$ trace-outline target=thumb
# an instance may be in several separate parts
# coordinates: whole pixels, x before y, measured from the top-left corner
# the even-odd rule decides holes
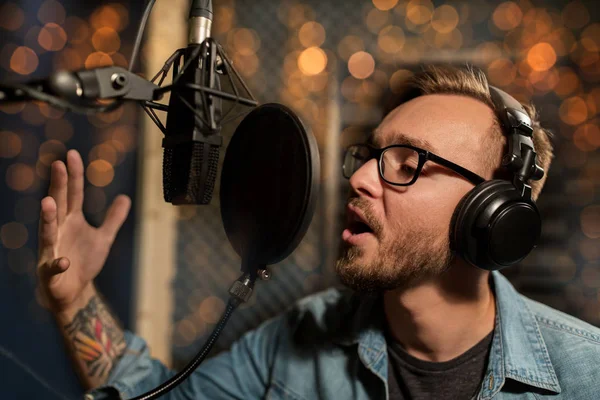
[[[50,263],[42,265],[39,269],[40,278],[46,281],[57,275],[59,275],[66,271],[70,266],[70,261],[67,257],[62,257],[54,260]]]
[[[129,197],[125,195],[119,195],[113,202],[108,210],[104,221],[100,229],[113,241],[115,237],[128,215],[131,205],[131,201]]]

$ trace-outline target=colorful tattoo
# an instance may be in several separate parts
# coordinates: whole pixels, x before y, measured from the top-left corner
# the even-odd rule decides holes
[[[118,325],[115,319],[110,313],[105,304],[96,296],[89,301],[88,305],[78,312],[71,323],[65,326],[66,335],[70,340],[75,352],[75,356],[83,361],[87,368],[87,372],[90,377],[96,377],[107,378],[115,362],[123,353],[126,347],[123,331]]]

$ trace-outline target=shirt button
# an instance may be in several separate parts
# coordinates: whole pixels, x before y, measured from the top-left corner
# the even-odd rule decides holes
[[[91,394],[87,394],[84,396],[84,400],[94,400],[94,396]]]

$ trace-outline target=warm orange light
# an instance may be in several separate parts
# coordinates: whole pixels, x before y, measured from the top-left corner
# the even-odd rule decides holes
[[[492,15],[492,19],[494,23],[499,29],[507,31],[515,28],[521,24],[523,17],[523,13],[520,7],[516,3],[509,1],[500,4],[494,11]]]
[[[387,25],[390,17],[390,14],[387,12],[381,11],[377,9],[373,9],[367,14],[366,23],[367,27],[371,32],[376,33],[384,26]]]
[[[32,167],[26,164],[20,163],[10,165],[7,169],[6,176],[6,180],[8,187],[14,190],[19,191],[24,191],[28,189],[33,185],[35,178],[35,174]]]
[[[2,28],[11,31],[15,31],[19,29],[23,24],[24,20],[24,13],[22,9],[15,4],[11,2],[5,2],[0,8],[0,28]]]
[[[55,140],[48,140],[41,145],[39,149],[39,159],[41,163],[49,167],[55,160],[63,158],[67,150],[65,146],[62,142]]]
[[[119,32],[123,29],[127,21],[123,17],[123,13],[128,11],[122,6],[114,3],[99,8],[94,12],[90,18],[90,22],[93,28],[97,30],[101,28],[107,27]]]
[[[19,46],[13,53],[10,60],[10,68],[15,72],[22,75],[28,75],[34,72],[37,68],[39,64],[38,58],[34,51],[31,48],[23,46]]]
[[[364,41],[358,36],[352,35],[348,35],[343,38],[339,43],[337,48],[338,54],[343,60],[348,60],[352,54],[365,49]]]
[[[44,24],[53,23],[58,24],[62,24],[65,22],[66,14],[65,8],[63,6],[59,1],[55,0],[46,0],[40,7],[37,14],[39,21]]]
[[[555,65],[557,59],[557,55],[552,47],[549,43],[542,42],[535,45],[531,48],[527,54],[527,61],[531,68],[535,71],[545,71],[551,68]]]
[[[583,232],[588,238],[595,239],[600,238],[600,205],[592,205],[585,208],[581,213],[580,218],[581,228]]]
[[[221,6],[216,8],[215,13],[216,17],[213,24],[212,29],[214,34],[222,34],[227,32],[231,30],[233,26],[235,14],[235,10],[231,7],[227,6]]]
[[[26,227],[22,224],[15,222],[10,222],[3,225],[0,229],[0,237],[5,248],[12,249],[16,249],[20,248],[25,245],[28,239],[28,232]]]
[[[12,158],[17,156],[21,151],[22,146],[22,142],[19,136],[13,132],[5,131],[0,131],[0,157],[5,158]]]
[[[64,27],[67,34],[68,39],[69,43],[76,44],[82,43],[88,39],[90,35],[90,30],[89,26],[85,21],[80,18],[74,16],[70,16],[66,18]]]
[[[514,65],[511,61],[505,58],[500,58],[491,62],[488,67],[487,71],[488,77],[493,84],[499,86],[506,86],[510,84],[515,80],[517,73],[516,67]]]
[[[565,97],[571,94],[577,90],[580,86],[580,80],[578,76],[571,68],[567,67],[562,67],[558,69],[560,79],[557,85],[554,90],[560,97]]]
[[[386,11],[391,9],[395,7],[397,5],[398,1],[399,0],[373,0],[373,5],[378,9],[382,11]]]
[[[354,77],[358,79],[365,79],[369,77],[374,71],[375,63],[374,59],[372,55],[363,51],[359,51],[361,52],[354,53],[350,58],[348,62],[348,67],[350,74]]]
[[[378,36],[378,45],[383,51],[387,53],[392,54],[396,53],[402,50],[405,42],[405,36],[404,32],[401,27],[392,25],[390,25],[381,30]]]
[[[109,138],[121,144],[123,151],[130,151],[136,148],[136,139],[134,127],[125,125],[120,125],[113,130]],[[113,145],[115,148],[120,150],[120,148],[113,143]]]
[[[86,170],[86,176],[89,182],[93,185],[99,187],[104,187],[108,185],[113,181],[114,177],[114,170],[111,164],[104,160],[96,160],[91,162],[88,166]]]
[[[573,135],[573,139],[575,144],[580,150],[585,151],[594,151],[600,148],[600,127],[595,124],[590,123],[579,126]]]
[[[416,25],[422,25],[430,22],[432,16],[433,10],[433,5],[431,1],[425,0],[413,0],[407,4],[406,11],[406,21]]]
[[[326,33],[324,27],[319,23],[314,21],[310,21],[303,24],[299,31],[299,39],[301,43],[304,47],[317,47],[321,46],[324,42],[326,37]]]
[[[99,29],[93,34],[92,39],[92,43],[95,49],[98,51],[109,54],[113,54],[119,50],[121,46],[121,42],[120,38],[118,34],[113,28],[108,27],[104,27]]]
[[[99,68],[97,67],[111,66],[113,65],[113,61],[111,57],[107,54],[103,52],[94,52],[87,57],[85,64],[86,69]]]
[[[449,5],[442,5],[435,9],[432,16],[431,25],[433,29],[440,33],[444,34],[449,33],[455,29],[458,25],[459,21],[459,15],[457,11],[453,6]]]
[[[67,40],[67,36],[63,28],[55,23],[48,23],[41,29],[38,38],[38,42],[40,46],[46,50],[51,51],[59,51],[63,49],[66,44]]]
[[[572,125],[577,125],[585,122],[588,117],[587,106],[584,100],[581,97],[575,96],[567,99],[563,101],[559,109],[559,113],[561,120],[567,124]]]
[[[241,28],[243,29],[237,29],[233,35],[233,45],[235,50],[241,54],[247,56],[253,55],[260,49],[261,43],[260,39],[255,31],[251,29]]]
[[[321,48],[317,47],[310,47],[302,51],[298,59],[298,67],[304,74],[309,75],[315,75],[320,73],[324,71],[327,65],[327,55]]]

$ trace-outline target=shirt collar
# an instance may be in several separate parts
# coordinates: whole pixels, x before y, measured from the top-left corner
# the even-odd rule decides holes
[[[494,271],[491,275],[491,283],[496,295],[496,318],[495,331],[490,353],[490,360],[481,393],[481,399],[491,398],[500,390],[507,378],[520,382],[527,385],[560,393],[561,389],[545,343],[536,320],[523,298],[500,272]]]
[[[481,392],[481,399],[490,399],[503,387],[506,377],[527,385],[560,393],[561,389],[546,346],[535,318],[522,297],[501,273],[493,271],[490,280],[496,299],[496,319],[494,336],[492,342],[488,366]],[[345,334],[336,340],[341,345],[359,344],[359,355],[365,366],[379,374],[385,371],[382,378],[387,378],[387,361],[383,356],[387,354],[385,338],[383,332],[384,315],[380,297],[366,296],[361,298]]]

